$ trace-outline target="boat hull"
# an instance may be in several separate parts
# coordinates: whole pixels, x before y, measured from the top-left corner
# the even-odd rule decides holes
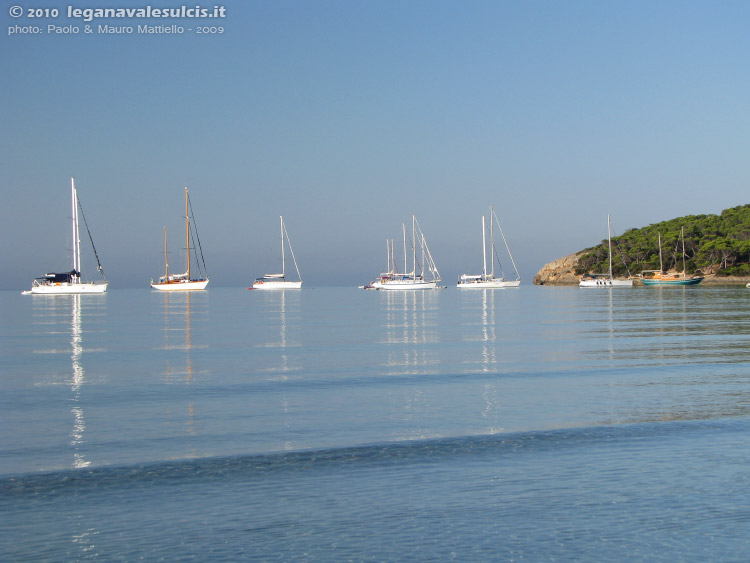
[[[483,280],[459,282],[457,284],[457,288],[462,289],[498,289],[512,287],[519,287],[521,282],[518,280],[499,280],[496,279],[492,280]]]
[[[101,294],[107,292],[108,283],[79,283],[75,284],[62,282],[54,284],[41,284],[32,286],[31,291],[24,291],[23,294],[42,295],[71,295],[94,294]]]
[[[609,279],[603,278],[601,279],[593,279],[581,280],[579,283],[579,287],[595,287],[599,288],[606,287],[633,287],[633,280],[619,280],[615,279],[611,280]]]
[[[208,284],[210,280],[190,280],[186,281],[177,281],[166,283],[151,283],[151,288],[160,291],[181,291],[204,290]]]
[[[262,290],[266,291],[294,289],[301,289],[302,285],[302,280],[298,281],[257,281],[253,284],[252,289],[257,290]]]
[[[437,289],[437,281],[390,280],[385,282],[375,282],[372,284],[375,289],[382,290],[404,290],[408,291],[417,290],[422,290]]]
[[[642,283],[647,286],[681,286],[696,285],[700,283],[704,278],[700,277],[695,278],[679,279],[670,280],[648,279],[641,279]]]

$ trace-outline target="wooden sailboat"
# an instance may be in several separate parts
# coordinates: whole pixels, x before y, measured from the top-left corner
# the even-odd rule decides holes
[[[190,243],[192,231],[196,231],[195,236],[198,241],[198,248],[203,264],[202,252],[196,229],[191,230],[190,223],[190,213],[191,209],[187,187],[185,187],[185,225],[186,247],[186,272],[178,274],[169,274],[169,270],[167,256],[167,248],[166,227],[164,227],[164,244],[165,266],[165,274],[155,283],[152,278],[150,285],[152,289],[163,291],[175,291],[204,290],[208,284],[209,280],[207,275],[194,278],[191,273],[191,262]]]
[[[579,287],[633,287],[633,282],[632,278],[624,279],[615,279],[613,275],[612,262],[611,222],[609,213],[608,216],[608,248],[609,270],[607,274],[585,274],[579,281]]]
[[[501,226],[492,206],[490,206],[490,273],[487,272],[487,257],[486,230],[485,215],[482,216],[482,237],[483,259],[483,269],[482,274],[465,274],[461,275],[456,286],[461,289],[492,289],[510,287],[518,287],[521,281],[520,276],[512,256],[509,246],[502,230]],[[494,239],[494,232],[493,225],[496,223],[503,239],[507,252],[515,271],[516,276],[516,280],[508,280],[502,275],[499,277],[495,277],[495,262],[498,262]]]
[[[678,286],[697,285],[705,278],[701,276],[694,276],[688,277],[686,273],[685,248],[684,237],[684,226],[681,230],[682,250],[683,271],[674,273],[667,272],[663,268],[661,242],[660,232],[658,237],[659,245],[660,269],[643,271],[640,275],[643,284],[649,286]]]
[[[49,295],[72,294],[100,294],[107,291],[108,283],[104,278],[104,274],[95,248],[93,244],[93,239],[87,225],[77,193],[74,178],[71,178],[72,237],[73,248],[72,257],[72,271],[60,273],[48,273],[32,282],[32,289],[22,294],[40,294]],[[102,275],[104,282],[83,282],[81,276],[81,255],[79,221],[79,211],[86,227],[97,262],[97,268]]]
[[[281,244],[281,250],[282,272],[278,274],[266,274],[262,277],[255,280],[251,289],[262,290],[301,289],[302,283],[301,275],[295,258],[290,240],[284,223],[283,216],[280,216]],[[298,280],[287,280],[285,268],[285,241],[288,243],[289,249],[292,256],[297,274]]]

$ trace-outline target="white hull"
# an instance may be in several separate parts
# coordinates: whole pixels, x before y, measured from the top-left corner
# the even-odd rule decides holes
[[[33,285],[30,291],[24,291],[23,294],[44,295],[65,295],[96,294],[104,293],[107,291],[108,283],[95,283],[81,283],[73,284],[69,283],[49,284],[45,284]]]
[[[151,288],[160,291],[181,291],[204,290],[208,284],[210,280],[195,280],[191,281],[181,281],[166,283],[151,283]]]
[[[579,287],[633,287],[633,279],[622,280],[603,278],[598,279],[593,279],[581,280],[579,283]]]
[[[389,280],[384,282],[373,282],[372,286],[376,289],[381,290],[420,290],[437,289],[437,281],[413,280]]]
[[[252,289],[257,290],[276,290],[297,289],[301,289],[302,285],[302,281],[272,281],[257,281],[253,283]]]
[[[457,288],[462,289],[498,289],[512,287],[519,287],[521,282],[518,280],[511,280],[513,281],[506,280],[492,279],[490,280],[460,281],[457,284]]]

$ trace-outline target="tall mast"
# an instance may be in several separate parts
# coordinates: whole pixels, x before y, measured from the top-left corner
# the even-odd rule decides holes
[[[416,280],[416,245],[415,222],[415,216],[413,213],[412,218],[412,236],[413,258],[413,275]]]
[[[395,238],[391,238],[391,265],[394,272],[395,273],[399,272],[398,271],[398,263],[395,257]]]
[[[282,268],[282,276],[285,280],[285,264],[284,241],[284,235],[283,216],[280,216],[280,222],[281,242],[281,246]]]
[[[187,266],[187,277],[189,281],[191,279],[190,272],[190,248],[189,225],[188,197],[188,189],[189,188],[185,187],[185,217],[186,221],[185,228],[186,234]]]
[[[491,276],[494,280],[494,266],[495,260],[494,237],[494,231],[493,229],[494,225],[493,223],[494,209],[492,205],[490,207],[490,215],[489,219],[490,225],[490,237],[491,241],[490,252],[491,272]]]
[[[166,226],[164,226],[164,250],[165,272],[165,282],[168,282],[168,271],[167,250],[167,241]]]
[[[386,269],[383,271],[386,272],[390,271],[391,267],[391,254],[390,243],[388,239],[386,239],[387,259]]]
[[[608,235],[609,257],[609,276],[611,281],[613,279],[612,258],[611,234],[611,229],[610,214],[608,214]]]
[[[404,264],[404,274],[408,273],[407,259],[406,248],[406,236],[405,223],[402,223],[403,242]]]
[[[683,277],[687,276],[686,275],[686,271],[685,252],[684,229],[684,227],[681,227],[682,249],[683,271]]]
[[[74,178],[71,177],[71,196],[72,214],[73,260],[73,269],[80,274],[73,276],[77,279],[80,279],[81,266],[80,259],[80,240],[78,224],[77,194],[74,182]]]
[[[425,237],[423,233],[420,228],[421,246],[421,267],[420,274],[423,278],[424,275],[425,265],[426,264],[425,259]]]
[[[487,269],[486,266],[486,228],[485,217],[483,214],[482,219],[482,229],[483,251],[483,275],[482,280],[486,280]]]
[[[658,234],[659,251],[660,263],[660,272],[661,272],[665,271],[663,269],[662,256],[661,242],[660,231]]]

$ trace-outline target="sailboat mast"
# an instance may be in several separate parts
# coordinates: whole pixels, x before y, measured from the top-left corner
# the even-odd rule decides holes
[[[80,233],[79,224],[77,191],[74,184],[74,178],[71,178],[72,200],[73,243],[74,265],[74,269],[77,273],[74,277],[74,282],[79,284],[81,277],[81,262],[80,239]]]
[[[168,280],[168,271],[167,250],[167,241],[166,226],[164,226],[164,251],[165,273],[165,282],[169,281]]]
[[[415,215],[412,215],[412,236],[413,258],[413,275],[416,280],[416,242],[415,219]]]
[[[404,264],[404,274],[408,273],[407,259],[406,248],[406,234],[405,223],[402,223],[403,242]]]
[[[684,227],[681,227],[682,249],[683,272],[683,277],[687,276],[686,275],[686,271],[685,250],[684,231]]]
[[[78,240],[78,234],[76,231],[76,189],[75,182],[72,177],[70,180],[70,215],[71,227],[73,230],[73,270],[78,272],[78,254],[76,251],[76,240]]]
[[[493,222],[494,210],[493,206],[490,206],[490,214],[489,218],[490,226],[490,239],[491,243],[490,247],[491,277],[494,280],[494,266],[495,260],[494,237],[494,226]]]
[[[285,280],[285,262],[284,239],[284,235],[283,216],[280,216],[280,222],[281,242],[281,246],[282,268],[282,276]]]
[[[420,274],[423,278],[424,274],[426,262],[425,259],[425,248],[426,244],[425,237],[423,233],[420,228],[421,244],[421,269]]]
[[[611,281],[613,279],[612,258],[611,232],[611,227],[610,214],[608,214],[608,236],[609,258],[609,277]]]
[[[190,273],[190,248],[189,225],[188,196],[188,189],[189,188],[185,187],[185,220],[186,218],[185,229],[186,238],[187,276],[188,280],[192,279],[191,278]]]
[[[482,280],[486,280],[487,276],[486,259],[486,228],[485,217],[483,214],[482,219],[482,231],[483,263],[483,275]]]
[[[663,272],[664,270],[663,268],[662,255],[661,240],[660,233],[659,231],[658,236],[659,251],[660,263],[660,272]]]

